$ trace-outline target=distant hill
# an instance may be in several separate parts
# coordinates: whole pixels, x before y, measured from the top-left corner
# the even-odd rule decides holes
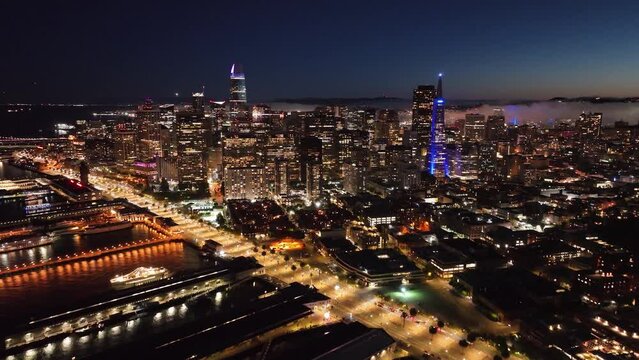
[[[620,98],[616,97],[576,97],[572,98],[560,97],[556,97],[549,99],[549,101],[556,102],[579,102],[594,103],[592,104],[601,103],[634,103],[639,102],[639,97],[624,97]]]

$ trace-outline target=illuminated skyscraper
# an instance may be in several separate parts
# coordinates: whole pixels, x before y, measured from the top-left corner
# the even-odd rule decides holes
[[[232,130],[235,131],[242,129],[249,130],[250,124],[250,116],[247,101],[246,90],[245,75],[240,64],[233,64],[230,73],[230,86],[229,109],[229,118]]]
[[[412,128],[413,138],[411,146],[415,149],[415,155],[418,160],[417,162],[422,168],[425,164],[424,158],[426,160],[428,146],[430,138],[430,130],[432,121],[433,105],[435,94],[435,87],[432,85],[420,85],[413,92],[412,115]]]
[[[207,131],[204,118],[204,113],[195,111],[184,111],[177,113],[176,120],[177,156],[177,168],[180,185],[183,189],[206,188],[206,172],[205,159],[206,143],[205,138]]]
[[[445,145],[446,138],[445,133],[445,101],[443,97],[442,80],[442,74],[439,74],[436,96],[433,103],[432,119],[431,124],[429,151],[428,156],[429,160],[428,165],[429,174],[440,177],[449,175]]]
[[[481,114],[466,114],[464,124],[463,134],[466,141],[475,142],[480,142],[484,140],[486,136],[486,119],[485,115]]]
[[[122,123],[124,124],[119,124],[115,127],[113,135],[115,160],[120,165],[131,164],[137,157],[136,135],[136,130],[134,124],[128,123]]]
[[[160,155],[160,138],[159,134],[160,130],[160,110],[158,106],[154,104],[152,100],[147,98],[143,105],[138,106],[136,113],[137,132],[138,152],[139,152],[138,157],[142,159],[150,159],[156,156]]]

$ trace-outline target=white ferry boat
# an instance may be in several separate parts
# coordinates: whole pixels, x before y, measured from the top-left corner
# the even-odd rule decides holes
[[[84,229],[83,234],[88,235],[93,234],[97,234],[114,231],[128,229],[134,225],[130,222],[126,221],[122,221],[120,222],[113,222],[88,226]]]
[[[68,227],[66,228],[53,230],[48,233],[49,236],[73,235],[78,233],[82,231],[81,230],[80,227],[76,226],[71,226],[73,227]]]
[[[113,286],[119,288],[126,288],[140,285],[169,277],[171,274],[166,268],[160,267],[139,267],[127,274],[121,275],[117,275],[113,278],[110,281]]]

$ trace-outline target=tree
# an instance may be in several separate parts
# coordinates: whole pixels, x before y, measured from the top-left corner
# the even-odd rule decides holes
[[[408,316],[408,314],[404,311],[403,310],[401,314],[402,322],[402,326],[405,326],[405,321]]]
[[[503,349],[501,352],[501,357],[505,359],[508,359],[510,357],[510,353],[508,349]]]
[[[430,326],[429,329],[429,333],[433,335],[437,333],[438,332],[438,328],[434,326]]]
[[[262,251],[261,255],[264,256],[266,256],[267,252],[266,251]]]
[[[478,336],[477,335],[476,333],[470,332],[467,337],[467,341],[471,343],[475,342],[476,341]]]
[[[460,339],[462,340],[458,340],[460,341],[458,342],[461,347],[467,347],[469,345],[468,341],[464,340],[466,339]]]
[[[264,250],[268,249],[266,248],[268,247],[264,244],[260,247]]]
[[[444,328],[445,326],[445,325],[444,321],[440,320],[437,321],[437,326],[440,328]]]
[[[276,252],[276,250],[272,248],[271,250],[270,248],[270,254],[275,254]]]
[[[257,253],[258,251],[259,253],[259,248],[258,247],[254,247],[253,250],[253,252]]]
[[[502,357],[498,355],[495,355],[493,358],[493,360],[502,360]]]
[[[292,265],[291,268],[292,271],[296,271],[297,269],[296,265]]]
[[[160,192],[161,192],[165,193],[170,191],[169,184],[166,178],[162,178],[160,184]]]
[[[287,262],[290,260],[290,256],[289,255],[285,255],[284,257],[284,261]]]
[[[226,218],[220,213],[219,213],[216,218],[216,221],[219,226],[224,227],[226,224]]]
[[[412,307],[409,309],[409,313],[411,317],[415,317],[416,316],[418,312],[416,308]]]

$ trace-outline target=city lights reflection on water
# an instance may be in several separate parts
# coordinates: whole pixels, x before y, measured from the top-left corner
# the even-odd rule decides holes
[[[159,266],[167,268],[172,272],[178,272],[184,270],[194,270],[201,267],[202,263],[197,251],[181,243],[166,243],[123,252],[89,260],[84,260],[18,274],[0,277],[0,306],[4,307],[0,319],[25,318],[36,316],[38,311],[43,315],[66,307],[70,304],[88,301],[97,296],[103,295],[112,290],[109,280],[115,275],[129,272],[139,266]],[[81,293],[76,289],[82,289]]]

